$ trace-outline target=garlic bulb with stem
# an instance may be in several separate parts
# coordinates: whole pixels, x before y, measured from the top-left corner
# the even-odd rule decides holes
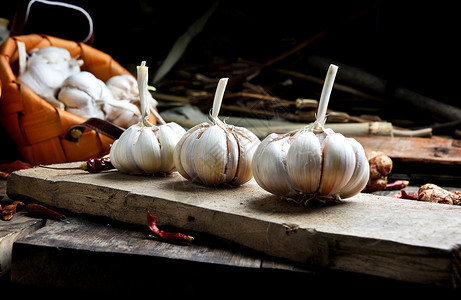
[[[255,134],[243,127],[239,127],[227,124],[220,120],[218,116],[221,104],[228,78],[221,78],[218,83],[210,116],[211,118],[211,124],[205,122],[197,125],[187,131],[178,143],[174,152],[174,160],[176,168],[181,175],[187,179],[193,182],[201,183],[208,186],[215,186],[223,184],[238,185],[244,184],[252,178],[251,163],[254,151],[261,141]]]
[[[131,126],[111,145],[110,156],[113,166],[121,172],[131,174],[145,174],[170,173],[174,171],[173,152],[176,144],[185,133],[185,129],[173,122],[169,123],[165,123],[159,114],[154,109],[152,111],[161,125],[157,126],[148,121],[148,115],[151,110],[149,104],[147,94],[149,93],[147,88],[148,72],[148,68],[144,61],[137,68],[137,76],[142,117],[140,122]]]
[[[254,153],[252,164],[253,173],[255,180],[261,187],[269,192],[301,204],[308,204],[312,200],[323,202],[337,201],[356,195],[365,187],[369,177],[369,165],[363,148],[354,138],[348,138],[325,127],[327,107],[338,67],[330,64],[327,74],[319,103],[318,111],[315,122],[301,129],[282,134],[272,133],[263,140]]]

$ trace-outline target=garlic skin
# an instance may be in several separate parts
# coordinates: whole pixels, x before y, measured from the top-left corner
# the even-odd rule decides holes
[[[363,190],[367,184],[370,172],[369,165],[363,148],[354,138],[346,138],[341,134],[324,127],[326,108],[328,101],[337,67],[332,65],[329,70],[320,102],[317,121],[301,129],[283,134],[272,133],[263,140],[254,153],[252,164],[252,169],[255,180],[262,188],[269,192],[301,204],[306,204],[315,199],[322,202],[335,201],[351,197]]]
[[[209,186],[215,186],[223,184],[228,184],[237,186],[246,183],[253,177],[251,167],[252,158],[255,151],[260,142],[259,138],[255,134],[243,127],[239,127],[227,124],[218,119],[218,114],[227,81],[227,78],[222,78],[218,84],[211,116],[212,124],[204,122],[195,126],[189,130],[187,132],[176,145],[173,157],[176,168],[181,175],[190,181],[203,184]]]
[[[132,174],[147,174],[170,173],[174,171],[173,153],[177,143],[186,132],[184,128],[173,122],[156,126],[150,123],[147,118],[150,111],[147,96],[148,92],[147,87],[148,69],[143,61],[137,71],[142,118],[140,122],[131,126],[112,144],[109,156],[114,167],[123,173]],[[159,118],[159,121],[164,123],[163,119]]]

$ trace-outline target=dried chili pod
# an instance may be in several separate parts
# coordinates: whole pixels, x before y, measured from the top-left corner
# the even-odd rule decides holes
[[[12,219],[14,216],[17,210],[17,206],[24,206],[24,203],[19,201],[14,201],[13,203],[6,206],[1,210],[1,214],[2,218],[4,221],[8,221]]]
[[[46,207],[38,204],[31,203],[26,206],[26,208],[27,212],[32,216],[37,217],[55,220],[60,221],[66,219],[66,216]]]
[[[41,167],[52,169],[65,170],[73,170],[78,169],[86,171],[90,173],[98,173],[104,171],[110,170],[116,168],[112,165],[110,157],[106,156],[105,157],[97,158],[93,158],[89,159],[85,162],[78,166],[74,167],[57,167],[47,166],[41,165]]]
[[[82,168],[90,173],[97,173],[108,170],[113,169],[114,169],[114,167],[111,162],[111,159],[108,157],[104,157],[102,158],[94,158],[87,160],[86,164],[82,164]]]
[[[156,217],[151,215],[149,211],[147,213],[147,224],[151,231],[156,234],[159,238],[166,240],[175,240],[192,242],[194,239],[192,236],[181,233],[177,233],[167,232],[164,231],[159,229],[157,225],[157,221]]]

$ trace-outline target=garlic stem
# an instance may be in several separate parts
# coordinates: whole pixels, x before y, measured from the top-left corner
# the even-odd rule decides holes
[[[228,78],[221,78],[218,83],[217,90],[216,90],[214,99],[213,104],[211,116],[213,121],[216,121],[220,110],[221,105],[225,90],[228,80]]]
[[[140,66],[137,66],[137,77],[139,93],[140,101],[141,113],[143,120],[149,113],[147,96],[146,94],[147,90],[148,68],[145,61],[142,61]]]
[[[158,123],[162,124],[162,125],[167,123],[164,120],[160,115],[155,109],[150,109],[148,100],[147,93],[149,93],[148,88],[149,88],[147,83],[148,81],[148,68],[145,61],[142,61],[140,66],[137,67],[137,77],[141,110],[142,122],[145,125],[152,125],[147,119],[150,112],[156,117]]]
[[[326,121],[326,113],[330,96],[338,68],[336,65],[332,64],[329,67],[324,83],[320,99],[319,104],[317,115],[317,119],[315,123],[315,129],[318,129],[324,125]]]

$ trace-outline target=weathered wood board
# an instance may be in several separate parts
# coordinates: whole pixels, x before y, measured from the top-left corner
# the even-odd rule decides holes
[[[391,158],[393,162],[393,168],[390,177],[394,179],[402,179],[408,177],[413,185],[422,185],[426,183],[432,183],[447,186],[458,185],[461,180],[461,144],[460,140],[438,137],[426,138],[406,137],[366,136],[356,136],[355,139],[360,142],[366,150],[380,150]]]
[[[397,199],[391,197],[361,194],[333,205],[305,207],[296,206],[262,190],[253,180],[243,186],[211,188],[189,182],[176,173],[166,177],[136,176],[125,175],[115,171],[93,174],[78,170],[55,170],[43,168],[16,171],[8,178],[7,191],[10,199],[32,200],[76,213],[96,215],[134,224],[145,224],[147,210],[158,217],[160,226],[169,225],[187,230],[208,233],[246,246],[270,255],[326,268],[379,276],[403,281],[452,287],[460,284],[461,253],[458,246],[461,242],[461,207]],[[58,167],[76,166],[80,163],[56,165]]]
[[[14,218],[10,221],[0,221],[0,278],[6,274],[10,271],[11,264],[12,250],[13,243],[19,239],[35,231],[43,226],[43,221],[40,219],[36,219],[28,218],[18,214],[18,216]]]
[[[429,164],[435,164],[450,165],[454,167],[461,168],[461,142],[458,140],[436,137],[429,138],[403,137],[368,136],[354,136],[355,139],[360,142],[365,149],[372,150],[379,150],[391,157],[394,161],[415,162],[422,165]]]
[[[104,295],[129,291],[131,297],[139,295],[161,296],[175,298],[182,296],[202,298],[206,295],[215,296],[224,293],[233,292],[238,295],[251,293],[259,297],[281,291],[283,296],[294,296],[306,287],[307,282],[315,288],[322,282],[317,272],[298,268],[289,261],[277,261],[242,247],[234,247],[216,240],[210,241],[197,240],[193,243],[180,243],[166,242],[149,235],[147,226],[133,226],[111,222],[110,224],[68,215],[64,222],[53,222],[14,243],[11,271],[11,281],[27,287],[34,286],[46,287],[50,290],[63,287],[67,289],[81,291],[104,291]],[[357,280],[352,284],[362,285],[363,280]],[[286,286],[295,286],[287,292]],[[268,284],[273,288],[267,289]]]

